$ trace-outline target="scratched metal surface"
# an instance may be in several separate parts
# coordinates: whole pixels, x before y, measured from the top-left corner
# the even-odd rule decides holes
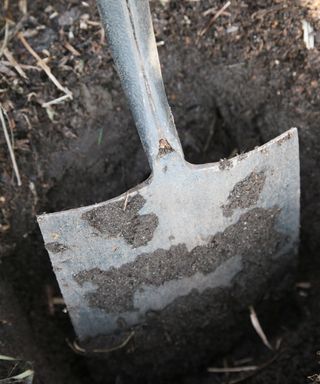
[[[80,284],[76,277],[83,272],[95,269],[102,271],[114,271],[135,261],[140,256],[145,254],[149,255],[158,250],[168,250],[177,245],[184,245],[189,252],[197,246],[206,245],[215,234],[222,232],[239,221],[240,216],[256,208],[268,209],[276,207],[280,211],[276,223],[276,230],[285,236],[286,240],[271,258],[275,266],[284,257],[295,257],[299,238],[299,218],[300,190],[298,137],[297,130],[293,128],[266,144],[246,154],[234,157],[227,162],[214,163],[199,166],[187,163],[174,151],[163,156],[157,163],[152,176],[148,181],[116,198],[102,203],[61,212],[39,216],[38,220],[45,243],[75,330],[80,339],[113,332],[119,328],[119,318],[129,326],[145,321],[146,312],[150,310],[160,311],[181,296],[187,296],[193,289],[200,293],[209,288],[231,286],[235,277],[242,271],[245,256],[235,253],[233,257],[224,260],[214,251],[204,257],[220,260],[218,265],[209,273],[205,274],[196,269],[189,272],[185,275],[159,284],[140,285],[135,288],[131,310],[111,312],[108,302],[95,307],[89,299],[90,295],[97,290],[97,286],[90,280]],[[98,208],[104,208],[119,201],[124,205],[138,194],[143,197],[144,203],[137,215],[152,215],[158,219],[151,238],[144,241],[142,245],[132,245],[121,233],[115,236],[91,225],[85,218],[87,213]],[[235,207],[227,214],[225,210],[235,186],[253,174],[264,174],[264,179],[258,194],[246,205]],[[244,189],[241,193],[250,195],[251,191]],[[113,296],[117,296],[117,288],[115,283]],[[236,196],[240,202],[243,196]]]

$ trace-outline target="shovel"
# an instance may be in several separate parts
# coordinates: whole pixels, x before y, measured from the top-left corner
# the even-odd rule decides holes
[[[195,165],[186,162],[165,93],[150,13],[148,0],[97,0],[101,16],[105,27],[115,63],[152,171],[151,176],[143,183],[121,195],[108,201],[61,212],[40,215],[38,220],[49,255],[79,341],[102,340],[109,335],[126,335],[134,338],[145,337],[144,342],[135,341],[142,348],[152,342],[160,348],[163,343],[186,346],[196,345],[201,333],[208,325],[222,323],[236,310],[247,308],[263,298],[267,292],[281,284],[295,263],[299,234],[299,198],[300,192],[298,136],[294,127],[267,143],[249,152],[211,164]],[[123,346],[128,340],[126,336],[119,345]]]

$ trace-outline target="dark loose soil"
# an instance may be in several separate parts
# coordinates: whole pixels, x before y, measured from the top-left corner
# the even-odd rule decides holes
[[[223,160],[220,167],[228,167],[228,157],[254,148],[293,126],[299,127],[302,189],[300,262],[296,279],[297,287],[290,292],[285,300],[275,301],[272,307],[255,308],[264,329],[273,344],[281,337],[280,354],[269,353],[250,325],[249,312],[245,334],[237,346],[228,345],[228,334],[221,332],[218,342],[229,348],[229,354],[212,357],[212,365],[219,366],[245,360],[249,364],[260,364],[263,368],[248,378],[246,383],[305,383],[308,376],[320,373],[316,355],[320,342],[320,285],[319,281],[320,209],[320,132],[318,128],[320,115],[319,73],[320,69],[319,6],[317,1],[234,0],[203,36],[198,35],[225,2],[217,0],[195,1],[172,1],[151,2],[156,35],[167,93],[187,159],[192,162],[201,163]],[[4,137],[0,133],[0,244],[1,272],[10,284],[20,309],[15,312],[17,317],[25,317],[29,324],[24,333],[25,343],[32,343],[37,348],[27,360],[33,359],[38,382],[93,383],[84,358],[74,353],[65,340],[74,338],[69,320],[58,300],[59,292],[35,219],[35,213],[50,212],[104,201],[121,193],[147,178],[149,169],[116,75],[93,2],[57,1],[52,4],[38,0],[28,2],[28,13],[24,18],[17,1],[11,0],[7,10],[3,9],[0,20],[0,40],[4,38],[4,15],[19,26],[31,46],[47,63],[58,80],[73,92],[73,100],[46,109],[40,105],[63,95],[41,70],[35,69],[36,61],[24,47],[17,35],[9,35],[8,48],[20,64],[27,75],[26,80],[9,64],[7,56],[1,56],[0,75],[0,101],[8,116],[8,128],[13,132],[15,153],[22,180],[22,187],[17,186]],[[192,367],[193,373],[179,379],[186,383],[218,383],[236,380],[243,376],[208,375],[204,365]],[[303,41],[302,22],[306,18],[315,28],[315,49],[307,50]],[[124,377],[115,380],[105,372],[98,382],[126,382]],[[25,351],[13,342],[8,353],[24,356]],[[13,31],[15,27],[10,21],[8,30]]]
[[[106,233],[113,237],[119,236],[124,238],[126,242],[130,244],[135,248],[145,245],[153,238],[153,234],[158,224],[158,217],[154,214],[139,215],[138,213],[145,203],[145,199],[140,194],[136,194],[134,197],[117,202],[108,204],[106,206],[94,208],[82,215],[83,219],[88,221],[91,226],[102,233]]]
[[[259,197],[264,185],[266,177],[264,172],[257,173],[253,172],[243,180],[237,183],[234,187],[230,193],[228,197],[228,203],[223,206],[223,214],[227,217],[231,216],[234,209],[239,208],[247,208],[252,206],[258,201]]]

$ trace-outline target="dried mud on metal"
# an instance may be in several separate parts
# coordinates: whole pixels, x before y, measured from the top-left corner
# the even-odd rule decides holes
[[[236,208],[248,208],[252,206],[257,202],[264,185],[266,177],[264,172],[253,172],[243,180],[242,180],[236,184],[230,193],[228,197],[228,203],[222,206],[224,216],[228,217],[232,216],[233,212]]]
[[[139,214],[139,210],[144,206],[145,200],[140,194],[137,194],[126,201],[126,199],[94,208],[82,215],[83,219],[89,222],[90,225],[101,233],[106,233],[114,237],[121,236],[130,244],[135,248],[145,245],[152,239],[154,231],[158,224],[158,217],[154,214],[147,214],[143,215]]]
[[[189,252],[184,244],[173,246],[168,250],[160,249],[148,254],[142,254],[137,257],[134,262],[127,263],[118,268],[111,267],[108,271],[103,271],[96,268],[78,273],[74,279],[81,285],[87,282],[93,283],[97,288],[94,292],[87,294],[91,305],[105,310],[110,313],[120,313],[134,309],[134,295],[139,290],[140,294],[150,287],[164,286],[166,282],[180,279],[200,273],[204,276],[214,271],[231,257],[236,255],[245,263],[255,259],[256,264],[262,263],[263,256],[269,260],[285,240],[282,235],[275,230],[274,226],[280,210],[275,207],[267,210],[256,208],[242,215],[237,223],[228,227],[223,233],[218,233],[211,238],[208,245],[196,247]],[[113,286],[118,287],[116,296],[113,292]]]

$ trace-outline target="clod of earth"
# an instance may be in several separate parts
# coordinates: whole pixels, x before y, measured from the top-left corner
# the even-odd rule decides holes
[[[113,237],[121,236],[130,244],[135,248],[145,245],[153,238],[153,234],[158,225],[158,218],[154,213],[146,214],[139,214],[140,209],[145,205],[145,199],[139,194],[137,194],[130,199],[129,198],[125,206],[125,199],[94,208],[86,212],[82,215],[82,219],[86,220],[94,228],[103,234],[107,234]]]
[[[232,216],[234,210],[238,208],[244,209],[252,206],[257,203],[258,200],[264,186],[266,179],[266,174],[262,171],[258,173],[254,172],[250,173],[247,177],[236,184],[230,193],[228,197],[228,203],[222,206],[224,216],[228,217]]]
[[[222,170],[227,170],[233,167],[233,164],[231,160],[225,159],[221,159],[219,163],[219,169]]]
[[[277,144],[281,146],[284,142],[290,139],[291,139],[292,136],[290,132],[288,134],[279,140],[278,139]]]
[[[53,253],[62,253],[68,249],[69,248],[65,245],[57,242],[52,242],[50,243],[46,243],[45,245],[47,250]]]

